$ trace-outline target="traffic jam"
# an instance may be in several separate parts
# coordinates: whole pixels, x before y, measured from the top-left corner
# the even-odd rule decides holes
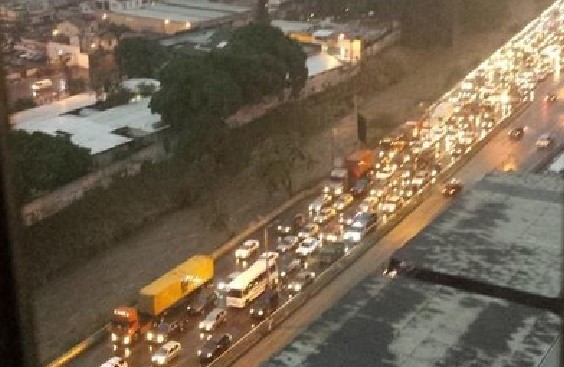
[[[554,7],[549,9],[469,74],[465,79],[427,110],[420,120],[407,122],[381,141],[375,149],[360,149],[341,159],[335,159],[329,178],[322,184],[316,197],[282,215],[256,237],[246,239],[231,253],[220,259],[200,255],[194,256],[139,291],[136,307],[119,307],[114,310],[108,336],[114,354],[101,367],[117,367],[159,365],[178,365],[182,355],[183,365],[203,365],[211,363],[256,325],[266,319],[286,302],[312,285],[320,273],[347,254],[371,232],[389,220],[427,186],[435,184],[438,175],[469,151],[517,108],[534,98],[543,98],[548,108],[557,100],[556,93],[534,97],[535,85],[560,73],[560,51],[564,39],[559,12]],[[465,184],[453,177],[439,188],[446,200],[459,194]],[[510,130],[507,138],[517,144],[528,131],[523,125]],[[537,149],[550,148],[552,141],[550,136],[538,136]],[[228,265],[220,267],[219,261]]]

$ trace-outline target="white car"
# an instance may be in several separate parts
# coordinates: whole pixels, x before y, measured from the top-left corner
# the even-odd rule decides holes
[[[245,260],[249,259],[252,255],[258,251],[260,245],[258,240],[250,239],[248,240],[247,240],[235,251],[235,255],[236,259],[241,260]]]
[[[323,208],[314,216],[313,221],[319,224],[323,224],[327,222],[337,215],[336,210],[333,208]]]
[[[301,230],[300,230],[298,234],[298,238],[303,239],[309,237],[314,237],[318,235],[319,231],[319,227],[317,224],[313,223],[309,223]]]
[[[101,367],[128,367],[128,363],[123,359],[119,357],[113,357],[111,358],[101,365]]]
[[[302,242],[296,250],[296,254],[300,256],[308,256],[317,250],[321,245],[319,240],[311,237],[308,237]]]
[[[349,193],[345,193],[338,197],[336,201],[334,202],[333,206],[337,211],[341,211],[345,209],[352,204],[353,200],[353,196]]]
[[[165,365],[178,356],[181,350],[181,346],[179,342],[172,340],[166,343],[159,348],[151,357],[151,363],[159,365]]]
[[[376,197],[372,196],[368,196],[363,200],[359,206],[359,210],[362,212],[371,213],[376,211],[379,199]]]
[[[280,240],[276,248],[277,251],[281,253],[285,253],[289,251],[293,250],[298,246],[299,242],[299,238],[296,236],[286,236]]]
[[[390,196],[386,198],[384,202],[380,203],[379,208],[381,211],[386,213],[391,214],[402,206],[402,200],[400,196],[394,195],[395,196]]]
[[[309,204],[308,208],[310,212],[317,212],[321,210],[323,208],[329,206],[333,199],[332,195],[328,194],[323,194],[317,198],[310,204]]]
[[[202,331],[210,332],[214,330],[222,323],[226,322],[226,318],[227,312],[224,308],[218,308],[220,307],[214,309],[208,314],[204,320],[199,323],[199,329]]]
[[[231,282],[242,273],[240,272],[233,272],[228,275],[228,276],[224,281],[220,281],[217,286],[218,290],[227,290],[228,287]]]

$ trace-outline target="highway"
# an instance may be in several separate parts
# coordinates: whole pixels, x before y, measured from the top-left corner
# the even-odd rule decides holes
[[[426,200],[350,268],[346,270],[328,286],[236,363],[240,367],[255,366],[266,360],[347,292],[350,287],[372,272],[381,270],[387,258],[449,206],[451,200],[444,198],[440,191],[443,186],[439,183],[432,186],[433,194]],[[456,175],[466,188],[471,187],[487,173],[493,170],[502,168],[508,160],[512,161],[517,171],[529,172],[545,159],[551,150],[537,150],[536,143],[538,136],[548,131],[553,134],[556,146],[560,145],[564,137],[562,116],[563,84],[559,77],[551,77],[536,86],[535,93],[536,97],[527,109],[512,123],[511,127],[525,127],[524,138],[518,141],[508,140],[508,129],[503,130],[479,152]],[[406,135],[394,141],[392,148],[379,148],[388,161],[381,160],[376,168],[377,173],[392,172],[391,176],[380,180],[380,184],[389,187],[386,200],[404,194],[403,174],[409,172],[408,185],[413,186],[412,177],[424,171],[430,175],[430,168],[420,163],[417,169],[412,166],[419,156],[425,156],[424,150],[435,155],[434,163],[440,163],[443,168],[453,159],[454,150],[439,150],[450,145],[472,147],[478,137],[487,134],[492,127],[479,126],[486,120],[486,114],[493,115],[497,122],[500,118],[501,110],[507,108],[507,102],[496,102],[495,109],[482,108],[477,101],[489,98],[479,96],[482,88],[477,86],[473,92],[476,98],[474,102],[467,102],[464,96],[450,96],[456,103],[466,106],[473,103],[480,112],[470,112],[462,107],[462,117],[455,117],[454,112],[445,118],[456,123],[442,126],[429,126],[425,133],[419,131],[417,141],[408,141]],[[172,338],[181,342],[182,350],[178,358],[172,361],[168,366],[200,366],[196,351],[202,344],[198,324],[203,318],[196,315],[189,323],[188,330]],[[215,330],[214,334],[230,333],[236,341],[254,326],[247,309],[227,308],[227,322]],[[262,252],[274,249],[276,242],[275,225],[280,222],[289,223],[296,213],[307,213],[307,207],[313,198],[307,198],[288,210],[270,225],[266,244],[263,230],[256,231],[248,238],[260,240]],[[67,365],[80,367],[99,366],[114,353],[108,337],[106,341],[84,352]],[[250,264],[236,263],[233,252],[215,260],[215,284],[226,278],[231,272],[240,271]],[[138,342],[132,347],[130,355],[126,355],[129,367],[150,367],[150,350],[145,342]],[[348,216],[358,212],[359,198],[343,213]],[[554,102],[545,102],[543,97],[550,92],[557,92],[560,98]],[[375,242],[374,235],[368,234],[363,241]],[[282,304],[289,296],[282,286]],[[384,215],[380,208],[378,214],[380,224]],[[119,305],[108,305],[108,320],[111,314],[111,308]],[[315,262],[315,254],[308,261]],[[171,313],[170,318],[182,311]],[[421,147],[416,154],[415,146]],[[478,85],[478,78],[473,81]]]
[[[388,257],[448,207],[450,201],[444,198],[439,191],[441,186],[437,185],[434,194],[378,243],[351,268],[346,271],[281,326],[275,330],[235,365],[240,367],[254,366],[265,360],[292,339],[299,331],[317,318],[323,311],[345,294],[348,288],[355,284],[371,272],[381,268]],[[508,129],[501,132],[456,175],[469,188],[488,172],[500,168],[509,155],[514,156],[518,171],[528,171],[547,155],[549,151],[537,151],[535,145],[537,137],[544,132],[552,132],[557,138],[557,143],[563,140],[562,100],[547,104],[539,97],[531,105],[511,126],[526,126],[526,132],[523,140],[516,142],[510,141],[507,136]],[[195,316],[187,332],[178,338],[184,349],[180,356],[170,366],[199,366],[195,351],[202,344],[197,326],[201,318]],[[220,327],[215,333],[228,332],[236,339],[249,331],[253,323],[248,314],[248,308],[240,309],[228,308],[228,322]],[[68,366],[98,366],[114,354],[110,343],[107,341],[87,351],[71,362]],[[216,260],[216,283],[234,271],[240,271],[247,264],[237,264],[232,253]],[[150,365],[150,355],[146,343],[138,343],[133,346],[131,355],[128,359],[130,367],[142,367]],[[299,203],[280,217],[279,221],[288,221],[298,212],[307,212],[307,206],[311,201],[311,197]],[[537,87],[537,96],[544,96],[548,92],[562,87],[562,81],[555,82],[551,80],[545,82]],[[264,251],[269,250],[263,245],[264,232],[260,230],[248,238],[260,239]],[[274,229],[269,229],[269,243],[272,248],[275,244]],[[357,200],[345,213],[352,214],[356,211]],[[283,299],[287,299],[287,294],[283,293]]]
[[[431,222],[448,207],[451,201],[444,198],[437,187],[431,197],[426,200],[397,226],[378,242],[351,267],[345,271],[306,304],[260,342],[232,366],[237,367],[249,367],[258,366],[277,353],[297,335],[320,316],[359,282],[373,272],[380,272],[384,269],[386,260],[399,248]],[[510,128],[503,130],[463,168],[455,176],[464,182],[466,188],[470,188],[486,174],[500,167],[506,154],[515,154],[518,172],[528,172],[543,158],[551,152],[537,150],[535,145],[537,137],[542,133],[549,132],[555,134],[557,143],[564,143],[564,101],[560,99],[552,105],[547,106],[541,98],[537,98],[523,114],[511,124],[511,127],[527,126],[527,132],[521,142],[511,142],[506,135]],[[546,81],[537,88],[537,95],[542,96],[549,91],[563,88],[564,81]]]

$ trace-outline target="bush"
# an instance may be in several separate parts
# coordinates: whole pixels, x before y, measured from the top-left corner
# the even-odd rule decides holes
[[[14,113],[33,108],[37,106],[33,98],[29,97],[23,97],[25,98],[20,98],[15,101],[12,105],[11,112]]]

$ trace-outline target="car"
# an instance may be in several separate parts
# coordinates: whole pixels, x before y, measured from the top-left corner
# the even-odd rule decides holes
[[[374,212],[377,210],[377,206],[379,201],[378,197],[374,196],[368,196],[363,200],[359,206],[359,210],[362,212]]]
[[[312,284],[315,277],[315,272],[307,270],[301,270],[292,281],[288,283],[287,288],[290,293],[293,294],[297,293],[311,284]]]
[[[308,256],[316,251],[321,245],[320,241],[315,238],[311,237],[308,237],[302,241],[298,247],[295,252],[298,256],[302,256],[304,257]]]
[[[403,206],[403,198],[398,195],[393,194],[388,196],[379,204],[379,210],[380,210],[385,213],[390,214],[391,214]]]
[[[557,101],[557,96],[556,94],[551,92],[546,95],[544,99],[545,102],[553,102]]]
[[[319,227],[317,224],[313,223],[307,223],[298,234],[298,238],[303,239],[310,237],[314,237],[318,235],[319,233]]]
[[[227,289],[230,283],[237,277],[242,273],[240,272],[231,272],[224,281],[220,281],[218,284],[217,288],[222,291]]]
[[[279,274],[281,278],[285,279],[295,272],[302,268],[303,264],[301,260],[299,259],[292,259],[292,260],[285,262],[281,264],[279,270]]]
[[[128,363],[122,358],[118,357],[112,357],[101,365],[101,367],[128,367]]]
[[[345,215],[344,213],[340,213],[338,219],[338,223],[341,224],[346,225],[352,223],[354,216],[354,214],[350,215]]]
[[[461,182],[456,179],[452,179],[452,180],[445,184],[442,190],[442,192],[443,196],[447,197],[451,197],[457,194],[462,190],[463,186]]]
[[[263,253],[262,253],[257,260],[258,261],[264,261],[268,260],[268,263],[271,265],[275,263],[278,259],[279,257],[279,253],[272,251],[268,251]]]
[[[280,296],[278,291],[271,289],[267,289],[250,305],[249,312],[250,316],[256,319],[263,319],[272,313],[278,307],[279,301]]]
[[[301,213],[297,213],[293,218],[291,222],[292,223],[283,224],[279,224],[276,229],[277,229],[278,234],[282,235],[293,234],[295,233],[307,223],[307,215]]]
[[[248,260],[251,256],[257,252],[258,252],[260,245],[258,240],[252,239],[247,239],[235,252],[235,256],[237,260]]]
[[[522,127],[518,127],[511,129],[508,133],[509,139],[513,141],[518,141],[522,139],[524,135],[524,128]]]
[[[180,354],[181,346],[179,342],[172,340],[162,345],[151,357],[151,363],[158,365],[165,365],[169,363]]]
[[[149,329],[145,335],[145,339],[147,343],[152,344],[162,344],[169,340],[170,337],[175,335],[182,331],[184,331],[187,326],[187,320],[174,320],[170,322],[163,321],[154,326]]]
[[[341,195],[335,200],[333,206],[337,211],[341,211],[344,210],[352,204],[353,200],[353,197],[350,193],[346,193]]]
[[[341,238],[343,233],[342,224],[334,223],[330,224],[332,225],[327,226],[324,230],[320,232],[319,237],[320,240],[331,242],[339,241]]]
[[[228,349],[232,342],[232,335],[225,333],[220,335],[213,337],[206,341],[197,351],[197,355],[201,363],[208,363],[212,361],[222,354]]]
[[[553,143],[553,137],[548,133],[544,134],[542,134],[537,140],[536,145],[537,149],[546,149],[551,147]]]
[[[322,194],[322,195],[316,198],[313,202],[309,204],[308,208],[310,212],[317,212],[326,207],[330,205],[333,200],[333,196],[329,194]]]
[[[226,322],[227,311],[223,308],[217,307],[210,312],[199,324],[199,329],[203,331],[209,332],[214,330],[221,324]]]
[[[296,249],[299,244],[299,238],[296,236],[285,236],[279,240],[277,247],[276,246],[276,251],[280,253],[285,253]]]
[[[328,207],[330,208],[324,208],[322,209],[314,216],[313,220],[315,223],[322,224],[326,223],[332,219],[337,214],[335,209]]]
[[[370,183],[368,179],[366,178],[360,178],[354,185],[350,190],[352,195],[356,197],[356,196],[360,196],[364,195],[367,191],[369,187]]]
[[[218,298],[215,292],[211,291],[204,290],[198,295],[196,299],[187,306],[187,310],[188,314],[192,315],[199,314],[204,314],[206,310],[211,309],[217,305]]]

